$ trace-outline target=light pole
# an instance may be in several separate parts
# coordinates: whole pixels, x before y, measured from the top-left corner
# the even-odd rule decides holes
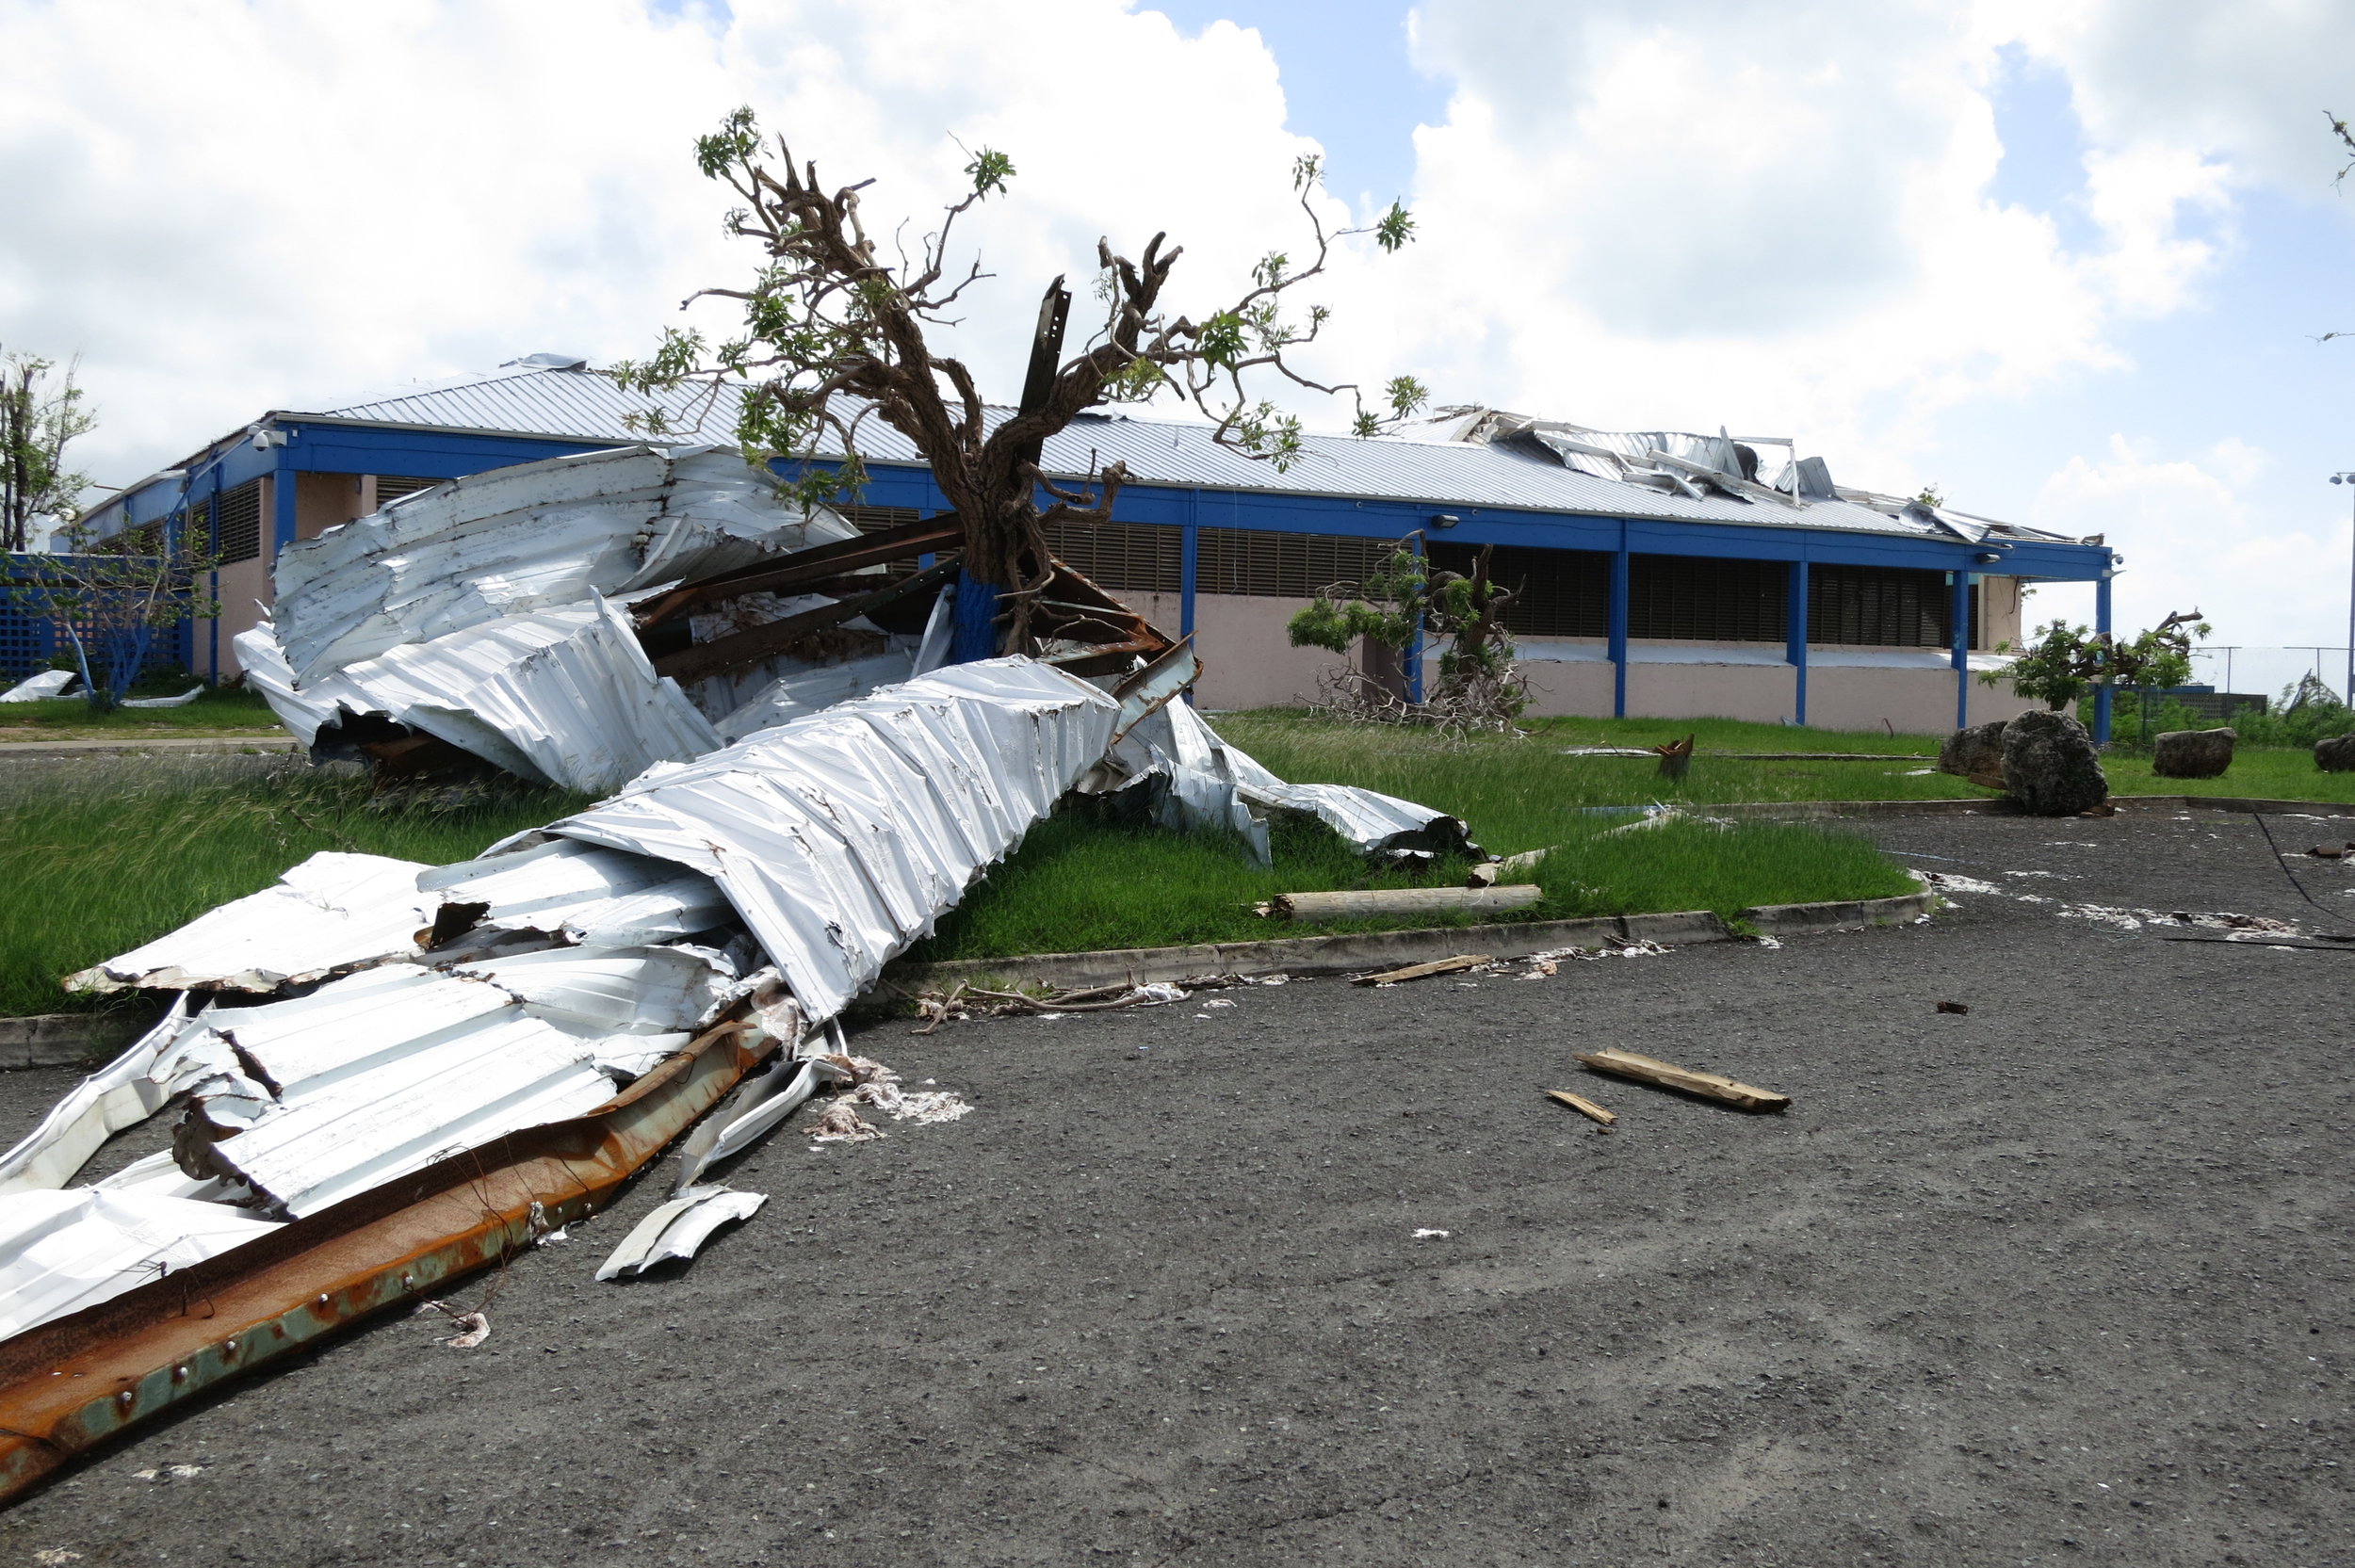
[[[2347,701],[2350,707],[2355,707],[2355,567],[2351,567],[2347,683]],[[2331,475],[2329,481],[2335,485],[2346,484],[2355,485],[2355,472],[2344,471]]]

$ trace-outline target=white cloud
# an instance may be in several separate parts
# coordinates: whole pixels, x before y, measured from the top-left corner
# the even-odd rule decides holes
[[[2126,560],[2113,590],[2116,625],[2136,631],[2175,611],[2201,610],[2226,641],[2273,643],[2345,622],[2350,527],[2343,504],[2334,519],[2328,502],[2318,501],[2305,526],[2270,525],[2249,507],[2243,493],[2270,466],[2267,453],[2236,438],[2226,438],[2197,459],[2160,457],[2152,445],[2114,434],[2104,459],[2074,458],[2045,483],[2029,521],[2068,533],[2099,532]],[[2089,607],[2049,592],[2034,613],[2085,619]]]
[[[965,235],[995,273],[949,343],[999,396],[1012,392],[1032,300],[1056,271],[1086,282],[1098,233],[1132,251],[1161,228],[1186,247],[1173,302],[1197,312],[1228,297],[1270,243],[1300,250],[1287,170],[1313,143],[1286,129],[1282,76],[1257,34],[1220,23],[1189,39],[1141,0],[759,1],[659,18],[640,0],[0,0],[0,342],[60,356],[77,349],[105,422],[86,451],[105,479],[124,479],[270,406],[303,405],[552,348],[605,360],[642,351],[690,288],[743,277],[754,258],[717,234],[725,193],[693,174],[690,138],[747,102],[834,179],[872,178],[868,215],[918,231],[959,188],[964,143],[1003,148],[1020,169],[1012,196],[969,214]],[[1420,62],[1454,84],[1446,117],[1417,131],[1419,243],[1393,259],[1351,251],[1325,293],[1341,310],[1314,367],[1370,380],[1411,369],[1446,399],[1487,401],[1600,423],[1797,435],[1845,480],[1906,492],[1931,478],[1970,508],[1974,476],[1941,441],[1955,418],[2125,364],[2123,326],[2196,308],[2233,244],[2234,203],[2254,183],[2321,195],[2334,165],[2322,123],[2355,14],[2317,0],[2199,5],[2118,0],[1909,3],[1583,0],[1577,7],[1424,0],[1412,31]],[[2190,517],[2217,515],[2252,573],[2331,545],[2261,511],[2255,448],[2219,446],[2182,463],[2115,452],[2055,475],[2038,511],[2064,528],[2165,526],[2175,548],[2215,542]],[[2064,74],[2087,130],[2081,205],[2094,239],[2073,250],[2051,217],[1991,197],[2003,154],[1991,92],[2012,42]],[[2122,591],[2156,579],[2156,547],[2143,544]],[[1336,424],[1340,411],[1304,396],[1303,412]]]
[[[134,0],[0,1],[0,343],[63,357],[77,350],[104,423],[81,450],[104,478],[120,481],[270,407],[316,406],[401,382],[475,370],[542,348],[609,359],[643,351],[691,288],[741,280],[757,255],[718,234],[728,193],[695,174],[691,140],[739,104],[751,103],[831,180],[876,179],[866,210],[886,234],[906,216],[911,242],[958,192],[965,144],[1003,148],[1019,169],[1012,197],[968,214],[964,234],[998,276],[971,295],[973,328],[948,336],[999,396],[1011,395],[1032,302],[1054,272],[1089,275],[1099,233],[1133,249],[1163,226],[1188,249],[1173,286],[1182,309],[1234,290],[1265,243],[1297,237],[1288,170],[1313,144],[1286,131],[1275,66],[1256,36],[1223,24],[1185,40],[1160,14],[1130,14],[1110,0],[1011,0],[879,8],[832,0],[740,0],[727,16],[653,17],[637,0],[413,0],[365,7],[297,0],[212,0],[167,8]]]

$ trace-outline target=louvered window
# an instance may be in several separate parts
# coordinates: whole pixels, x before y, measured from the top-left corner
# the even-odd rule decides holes
[[[381,507],[401,496],[430,488],[445,481],[436,478],[378,475],[376,478],[376,503]]]
[[[1947,574],[1939,571],[1814,565],[1810,572],[1809,639],[1817,644],[1922,647],[1950,647],[1950,585]],[[1973,646],[1978,642],[1978,588],[1972,588],[1970,636]]]
[[[1497,546],[1490,559],[1491,579],[1519,595],[1503,615],[1507,630],[1521,636],[1600,637],[1608,635],[1610,555],[1533,547]],[[1470,575],[1479,547],[1434,542],[1428,549],[1434,568]]]
[[[1107,590],[1121,591],[1176,593],[1182,590],[1182,529],[1174,525],[1108,524],[1096,526],[1065,523],[1049,526],[1044,530],[1048,549],[1070,567]]]
[[[1723,641],[1783,641],[1789,568],[1781,563],[1695,558],[1636,555],[1630,558],[1629,636],[1635,639]]]
[[[920,512],[916,509],[843,504],[832,504],[832,509],[864,533],[874,533],[917,523],[920,518]]]
[[[1351,537],[1205,528],[1200,531],[1197,551],[1196,589],[1199,593],[1304,598],[1329,585],[1359,583],[1386,566],[1396,548],[1396,542]]]
[[[219,525],[209,535],[192,530],[192,534],[216,554],[219,563],[224,565],[258,558],[261,553],[261,521],[260,482],[257,478],[225,492],[219,498]]]

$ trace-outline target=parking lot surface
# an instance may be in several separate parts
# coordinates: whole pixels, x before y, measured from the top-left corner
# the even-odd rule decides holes
[[[1917,866],[1986,883],[1926,925],[1629,957],[1371,990],[1326,978],[1210,993],[1150,1010],[866,1030],[855,1049],[974,1098],[974,1114],[857,1145],[813,1146],[799,1117],[725,1174],[770,1204],[683,1271],[623,1286],[592,1281],[597,1262],[670,1184],[669,1156],[614,1211],[455,1294],[492,1324],[479,1349],[443,1349],[440,1318],[390,1317],[99,1454],[0,1517],[0,1561],[56,1564],[1574,1563],[2301,1565],[2355,1562],[2348,1476],[2353,952],[2171,941],[2134,912],[2232,912],[2355,930],[2355,868],[2308,860],[2292,866],[2331,915],[2299,899],[2249,816],[1889,820],[1869,831]],[[1616,1044],[1793,1094],[1787,1114],[1756,1116],[1587,1074],[1571,1053]],[[29,1128],[70,1075],[0,1075],[0,1134]],[[2355,825],[2269,818],[2283,849],[2355,837]],[[1620,1113],[1605,1132],[1541,1096],[1572,1088]]]

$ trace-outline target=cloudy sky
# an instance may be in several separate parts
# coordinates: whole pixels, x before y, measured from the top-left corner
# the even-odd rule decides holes
[[[1086,271],[1098,233],[1132,248],[1161,228],[1187,246],[1178,304],[1209,309],[1272,244],[1298,249],[1286,170],[1303,150],[1326,154],[1335,214],[1408,201],[1421,238],[1404,255],[1341,254],[1327,297],[1340,313],[1319,368],[1337,376],[1421,375],[1444,401],[1479,402],[1603,426],[1795,435],[1843,481],[1905,493],[1930,483],[1965,510],[2107,537],[2128,554],[2120,613],[2136,623],[2197,603],[2227,643],[2346,642],[2352,491],[2325,479],[2355,462],[2355,343],[2314,340],[2355,324],[2355,194],[2340,195],[2325,109],[2354,113],[2355,8],[2329,0],[1794,0],[1770,8],[1730,0],[1430,0],[1417,6],[1297,0],[0,0],[0,345],[80,360],[105,423],[84,450],[99,478],[120,484],[271,407],[317,407],[547,349],[608,360],[643,350],[691,287],[740,278],[751,261],[718,234],[721,194],[691,169],[691,137],[748,103],[834,179],[874,178],[867,211],[923,218],[952,193],[965,145],[1004,149],[1019,174],[966,234],[994,272],[959,343],[998,396],[1015,392],[1022,325],[1048,275]],[[2049,590],[2037,610],[2087,614],[2079,590]]]

